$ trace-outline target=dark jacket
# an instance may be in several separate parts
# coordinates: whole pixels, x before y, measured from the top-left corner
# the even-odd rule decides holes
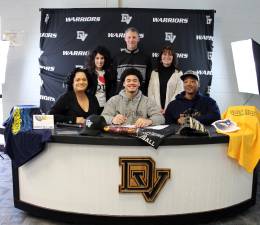
[[[116,76],[116,71],[114,71],[106,70],[104,75],[105,81],[105,85],[106,101],[107,101],[113,96],[116,94],[117,83]],[[95,95],[97,90],[98,80],[98,76],[96,72],[92,72],[93,84],[94,88],[93,93]]]
[[[184,91],[176,96],[176,99],[169,103],[165,113],[166,124],[178,123],[177,122],[177,121],[180,116],[180,114],[185,114],[188,116],[192,116],[203,124],[205,125],[209,125],[215,121],[220,119],[220,112],[218,107],[216,101],[211,98],[207,96],[204,96],[199,93],[197,93],[193,99],[189,100],[184,97],[185,93]]]
[[[58,99],[55,103],[51,108],[51,109],[48,114],[54,115],[54,119],[55,123],[58,122],[72,123],[76,123],[76,117],[82,117],[87,118],[89,115],[94,114],[98,114],[99,110],[99,105],[97,100],[95,96],[87,94],[89,101],[89,111],[85,112],[80,106],[78,102],[74,91],[69,91],[64,94],[58,98]]]

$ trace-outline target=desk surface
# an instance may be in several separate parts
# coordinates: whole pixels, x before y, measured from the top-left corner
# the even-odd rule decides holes
[[[132,146],[146,146],[147,144],[141,140],[135,137],[131,137],[126,135],[122,135],[103,133],[97,136],[82,136],[78,134],[81,129],[66,129],[55,129],[53,133],[51,142],[62,143],[84,144],[103,145],[109,145]],[[221,134],[217,134],[214,127],[208,127],[209,132],[209,136],[190,136],[172,135],[165,137],[160,146],[175,145],[186,145],[205,144],[229,143],[229,136]]]
[[[14,201],[15,207],[29,212],[34,215],[72,222],[79,222],[85,224],[136,224],[140,225],[157,223],[164,224],[180,223],[185,221],[189,224],[197,223],[238,213],[255,203],[255,189],[256,185],[253,175],[247,173],[232,160],[226,156],[226,147],[229,139],[227,135],[216,134],[212,127],[208,137],[189,137],[177,135],[166,137],[157,151],[151,151],[151,147],[138,138],[119,135],[112,135],[104,133],[98,136],[82,136],[78,134],[79,130],[71,129],[58,129],[54,131],[51,142],[46,145],[46,149],[36,157],[17,169],[13,167],[14,195]],[[152,203],[145,202],[142,193],[119,193],[118,188],[121,183],[123,174],[118,160],[123,157],[152,158],[156,164],[156,169],[166,168],[171,170],[172,175],[160,192],[156,200]]]

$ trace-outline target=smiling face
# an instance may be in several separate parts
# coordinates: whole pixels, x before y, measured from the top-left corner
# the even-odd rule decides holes
[[[98,53],[97,53],[95,57],[95,66],[96,70],[102,70],[105,62],[105,60],[104,56]]]
[[[138,92],[140,85],[140,83],[138,77],[134,75],[128,75],[125,79],[123,85],[125,88],[126,93],[128,93],[133,94]]]
[[[185,93],[189,95],[195,95],[197,92],[199,88],[199,84],[198,79],[197,81],[194,77],[190,76],[187,76],[183,82],[184,88]]]
[[[129,31],[125,33],[125,40],[127,47],[127,49],[131,51],[137,49],[138,44],[139,40],[139,37],[137,32]]]
[[[161,61],[164,67],[168,67],[171,66],[171,65],[173,61],[173,56],[171,51],[167,50],[166,50],[162,53],[161,60]]]
[[[87,90],[88,85],[88,81],[85,73],[83,72],[77,72],[75,75],[75,76],[73,80],[73,90],[76,92],[85,92],[86,88]]]

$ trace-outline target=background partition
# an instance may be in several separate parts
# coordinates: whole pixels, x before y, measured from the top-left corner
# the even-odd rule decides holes
[[[209,94],[212,77],[212,63],[211,59],[213,48],[214,10],[193,10],[171,9],[116,8],[93,8],[89,9],[81,8],[75,9],[41,9],[40,47],[42,52],[39,60],[40,64],[40,76],[42,80],[40,103],[41,107],[44,112],[48,111],[51,106],[59,95],[65,91],[64,81],[71,70],[75,67],[84,67],[86,58],[97,45],[105,45],[110,51],[112,56],[115,56],[121,49],[125,47],[124,38],[124,32],[127,27],[134,26],[140,31],[140,46],[152,60],[154,66],[161,48],[165,45],[172,45],[176,52],[181,70],[185,71],[189,69],[196,70],[200,76],[201,82],[201,91],[205,94]]]
[[[210,90],[210,96],[214,98],[217,102],[222,113],[231,105],[242,105],[246,103],[249,105],[254,105],[260,108],[260,99],[258,95],[253,95],[239,92],[237,84],[231,47],[230,43],[239,40],[245,40],[251,38],[260,43],[260,29],[256,29],[260,26],[260,16],[259,12],[260,4],[260,0],[252,0],[249,2],[242,0],[217,0],[219,1],[207,0],[194,1],[188,0],[141,0],[72,0],[66,0],[62,1],[58,0],[10,0],[8,1],[0,1],[1,31],[1,38],[5,33],[12,32],[17,33],[21,38],[18,46],[12,46],[9,50],[5,84],[2,85],[3,103],[3,119],[7,118],[11,109],[15,105],[34,104],[39,106],[40,100],[40,92],[41,80],[39,74],[40,70],[39,65],[39,59],[41,52],[39,46],[41,13],[38,8],[98,8],[102,9],[107,8],[136,8],[162,9],[175,11],[177,9],[209,10],[213,9],[216,10],[214,21],[214,49],[212,57],[212,84]],[[143,16],[138,19],[142,20]],[[121,23],[127,25],[126,23]]]

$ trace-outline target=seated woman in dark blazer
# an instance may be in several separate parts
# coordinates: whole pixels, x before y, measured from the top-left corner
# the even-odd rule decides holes
[[[87,117],[92,114],[97,114],[99,111],[99,106],[98,102],[96,98],[92,93],[93,83],[90,73],[86,69],[76,68],[70,73],[67,84],[67,91],[62,95],[58,99],[52,107],[48,114],[54,115],[54,119],[55,123],[60,122],[69,123],[84,124]]]

